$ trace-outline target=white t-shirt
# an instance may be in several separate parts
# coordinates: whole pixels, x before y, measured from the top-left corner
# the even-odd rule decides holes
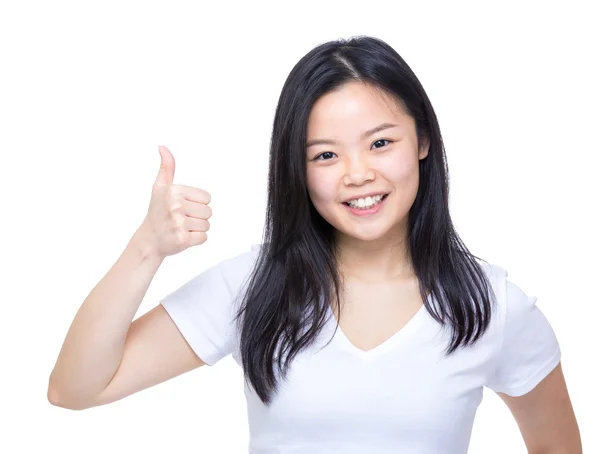
[[[286,380],[279,380],[280,389],[269,407],[265,406],[249,386],[244,383],[250,432],[249,452],[255,454],[379,453],[462,454],[467,452],[475,415],[483,395],[483,386],[513,396],[523,395],[533,389],[560,362],[561,352],[554,331],[536,304],[537,298],[526,294],[507,278],[507,272],[500,266],[479,262],[489,277],[498,300],[498,311],[494,312],[489,329],[475,345],[444,356],[450,335],[448,328],[442,329],[423,307],[406,325],[385,342],[366,352],[350,343],[339,326],[332,341],[324,347],[334,333],[336,321],[330,309],[327,326],[320,334],[317,342],[294,358]],[[254,245],[249,251],[221,262],[202,272],[165,298],[161,302],[191,347],[209,367],[230,353],[241,367],[237,332],[232,318],[241,301],[240,293],[258,256],[260,245]]]

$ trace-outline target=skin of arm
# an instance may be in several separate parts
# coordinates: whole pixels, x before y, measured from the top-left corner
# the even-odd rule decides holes
[[[497,393],[510,410],[517,423],[529,454],[582,454],[582,445],[579,429],[567,388],[560,362],[555,369],[531,391],[524,395],[515,397],[502,393]]]

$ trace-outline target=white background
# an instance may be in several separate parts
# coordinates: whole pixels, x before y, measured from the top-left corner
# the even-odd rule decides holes
[[[88,293],[112,266],[145,216],[160,161],[157,144],[168,146],[176,158],[175,183],[200,187],[211,192],[213,215],[207,243],[164,260],[140,307],[137,317],[155,306],[163,297],[212,264],[245,251],[261,239],[266,196],[268,149],[273,116],[282,85],[293,65],[314,46],[335,38],[364,34],[383,38],[398,51],[419,77],[438,115],[449,161],[451,181],[451,214],[460,236],[473,253],[508,270],[509,278],[537,300],[561,342],[563,368],[587,453],[600,452],[598,376],[592,373],[598,359],[599,198],[598,89],[598,28],[591,2],[448,2],[402,1],[332,2],[323,1],[270,4],[263,2],[3,2],[0,11],[0,135],[2,150],[2,328],[0,332],[3,364],[0,451],[8,453],[42,452],[247,453],[248,434],[242,372],[229,355],[214,367],[203,367],[112,404],[78,412],[52,406],[46,399],[48,378],[73,317]],[[473,429],[470,453],[526,453],[514,418],[496,394],[486,389]]]

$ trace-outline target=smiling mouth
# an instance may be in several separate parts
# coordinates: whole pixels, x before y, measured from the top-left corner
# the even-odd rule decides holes
[[[390,194],[388,193],[384,195],[383,195],[382,199],[377,203],[379,203],[383,202],[387,197]],[[352,206],[348,203],[350,202],[341,202],[345,205],[350,207]],[[378,205],[376,204],[372,206]]]

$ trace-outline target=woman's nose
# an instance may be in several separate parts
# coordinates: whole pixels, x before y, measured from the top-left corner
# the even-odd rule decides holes
[[[363,156],[357,156],[355,157],[348,157],[346,165],[346,172],[344,178],[344,183],[347,185],[361,185],[374,179],[375,173],[371,167],[368,159]]]

